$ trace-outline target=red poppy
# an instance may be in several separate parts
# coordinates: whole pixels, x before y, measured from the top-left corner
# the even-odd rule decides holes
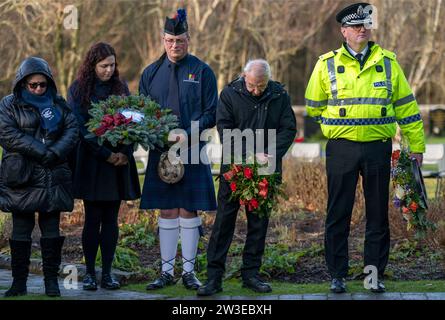
[[[247,167],[245,167],[243,172],[246,179],[252,179],[253,175],[253,170],[251,168]]]
[[[399,159],[400,155],[400,150],[397,150],[393,152],[392,155],[392,160],[395,161]]]
[[[259,203],[257,199],[254,198],[249,201],[249,205],[250,205],[254,208],[252,209],[257,209],[259,207]]]
[[[125,118],[121,113],[117,113],[113,115],[114,124],[117,126],[121,125],[125,120]]]
[[[418,208],[418,204],[414,202],[411,202],[410,206],[408,207],[414,212],[416,212]]]
[[[410,210],[406,207],[402,207],[402,212],[405,214],[410,212]]]
[[[101,136],[105,134],[107,130],[107,127],[103,125],[102,125],[97,129],[96,129],[95,133],[97,136]]]
[[[264,177],[262,181],[258,183],[259,188],[262,189],[267,189],[268,187],[269,182],[267,182],[269,181],[265,178]]]
[[[237,188],[237,186],[235,182],[231,182],[233,183],[230,183],[230,187],[233,193],[234,192],[235,192]]]
[[[113,125],[114,121],[114,117],[111,115],[105,115],[102,119],[102,123],[108,126],[109,126]]]
[[[266,187],[265,189],[261,189],[259,192],[259,196],[261,196],[263,198],[267,198],[268,190]]]
[[[234,172],[231,170],[223,174],[223,178],[224,177],[226,181],[230,181],[232,180],[234,176]]]

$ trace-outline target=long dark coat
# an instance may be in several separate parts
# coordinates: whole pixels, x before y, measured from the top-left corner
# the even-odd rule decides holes
[[[0,166],[0,210],[7,212],[49,212],[72,211],[73,204],[71,172],[67,160],[67,155],[75,145],[78,139],[78,129],[76,120],[63,98],[55,94],[53,98],[54,104],[62,116],[57,129],[49,133],[41,127],[40,115],[36,107],[26,104],[21,97],[20,93],[23,82],[27,76],[37,73],[45,75],[48,80],[49,88],[53,88],[53,93],[57,91],[49,66],[42,58],[30,57],[23,62],[17,72],[13,87],[13,94],[4,97],[0,104],[0,144],[3,149],[2,162],[14,153],[19,153],[30,163],[33,169],[30,179],[21,186],[11,188],[5,184],[4,176],[10,169],[5,165]],[[41,163],[49,151],[55,153],[58,158],[54,164],[45,165]]]
[[[133,200],[140,197],[140,188],[136,164],[133,155],[133,147],[121,145],[115,148],[108,144],[99,145],[96,138],[84,138],[88,133],[86,125],[91,116],[81,107],[81,98],[77,93],[78,82],[76,81],[69,87],[68,98],[68,103],[76,116],[80,127],[80,141],[73,156],[74,176],[74,194],[75,198],[91,201],[104,201]],[[96,102],[107,98],[111,93],[111,88],[109,84],[96,80],[95,92],[91,98],[91,102]],[[123,166],[116,167],[106,161],[113,152],[123,152],[128,158],[128,164]],[[131,94],[126,86],[126,95]]]

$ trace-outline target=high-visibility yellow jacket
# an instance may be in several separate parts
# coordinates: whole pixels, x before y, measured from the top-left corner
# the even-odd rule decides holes
[[[418,105],[405,76],[396,59],[396,55],[370,42],[369,50],[365,64],[361,66],[358,60],[354,58],[344,46],[339,49],[320,56],[309,81],[305,96],[307,114],[320,123],[323,134],[330,139],[342,138],[362,142],[382,140],[394,137],[396,132],[396,123],[400,126],[403,135],[407,138],[411,152],[420,153],[425,152],[425,139],[423,125]]]

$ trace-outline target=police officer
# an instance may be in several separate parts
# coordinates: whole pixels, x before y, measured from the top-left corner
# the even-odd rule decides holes
[[[425,145],[423,124],[415,98],[394,53],[386,50],[369,40],[371,36],[371,26],[375,23],[373,6],[366,3],[357,3],[342,9],[335,18],[341,25],[341,31],[345,41],[342,47],[319,57],[305,93],[307,113],[320,124],[323,134],[329,139],[326,149],[326,166],[328,185],[328,195],[327,216],[325,230],[325,249],[327,266],[332,277],[331,290],[336,293],[346,292],[345,278],[348,272],[348,237],[357,181],[360,173],[362,177],[366,206],[366,227],[364,257],[364,264],[375,266],[378,271],[378,285],[371,290],[375,292],[384,292],[383,276],[388,259],[390,243],[388,212],[390,169],[390,160],[392,149],[392,138],[396,135],[396,122],[408,142],[413,157],[421,164]]]
[[[158,220],[162,266],[161,276],[147,286],[147,290],[153,290],[174,284],[174,268],[178,239],[181,238],[182,257],[183,263],[182,282],[187,289],[197,289],[201,284],[194,274],[194,267],[200,233],[201,220],[197,214],[197,210],[211,211],[216,209],[216,201],[210,165],[203,161],[197,164],[184,164],[184,176],[180,181],[174,184],[169,184],[161,180],[158,175],[157,168],[161,153],[157,150],[151,150],[141,200],[141,209],[160,209],[161,213]],[[217,102],[217,91],[216,78],[210,67],[196,57],[188,53],[188,47],[190,39],[185,10],[179,9],[174,18],[166,18],[165,22],[163,39],[165,52],[160,59],[147,67],[144,71],[141,78],[139,88],[140,93],[151,97],[164,108],[169,108],[180,118],[180,127],[190,135],[192,121],[199,122],[199,131],[214,127]],[[189,148],[189,153],[197,153],[199,158],[201,149],[206,145],[202,142]],[[184,135],[180,135],[178,140],[183,141],[189,138]]]

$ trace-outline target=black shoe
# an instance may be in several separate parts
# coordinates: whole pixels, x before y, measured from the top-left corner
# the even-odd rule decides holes
[[[159,289],[175,284],[174,277],[170,274],[167,272],[162,272],[160,277],[153,282],[147,285],[146,290],[155,290]]]
[[[104,274],[102,274],[101,283],[101,288],[103,288],[109,290],[116,290],[120,288],[120,283],[115,279],[108,273]]]
[[[245,288],[248,288],[256,292],[261,293],[268,293],[272,291],[271,287],[268,283],[264,282],[256,276],[254,276],[249,278],[243,279],[243,285],[241,285]]]
[[[12,284],[10,288],[4,293],[4,297],[11,297],[27,295],[27,286],[26,284],[27,280],[25,279],[14,279]]]
[[[379,280],[378,279],[377,288],[371,288],[371,292],[376,293],[383,293],[387,290],[386,289],[384,285],[384,282]]]
[[[342,293],[346,292],[346,288],[345,279],[341,278],[334,278],[331,282],[330,290],[334,293]]]
[[[9,240],[11,251],[11,265],[13,281],[11,287],[4,294],[5,297],[10,297],[26,295],[27,293],[27,276],[28,278],[32,241],[18,241],[11,239]]]
[[[57,297],[61,296],[61,295],[58,283],[58,279],[56,278],[50,278],[48,279],[44,279],[45,289],[45,294],[50,297]]]
[[[222,291],[222,284],[221,279],[217,279],[213,278],[214,279],[208,279],[206,283],[198,288],[197,293],[198,296],[209,296],[213,295]]]
[[[83,290],[92,291],[98,290],[97,289],[97,280],[95,275],[94,274],[86,273],[83,279]]]
[[[182,282],[185,288],[191,290],[197,290],[201,285],[202,287],[202,283],[198,280],[193,272],[188,272],[182,275]]]

